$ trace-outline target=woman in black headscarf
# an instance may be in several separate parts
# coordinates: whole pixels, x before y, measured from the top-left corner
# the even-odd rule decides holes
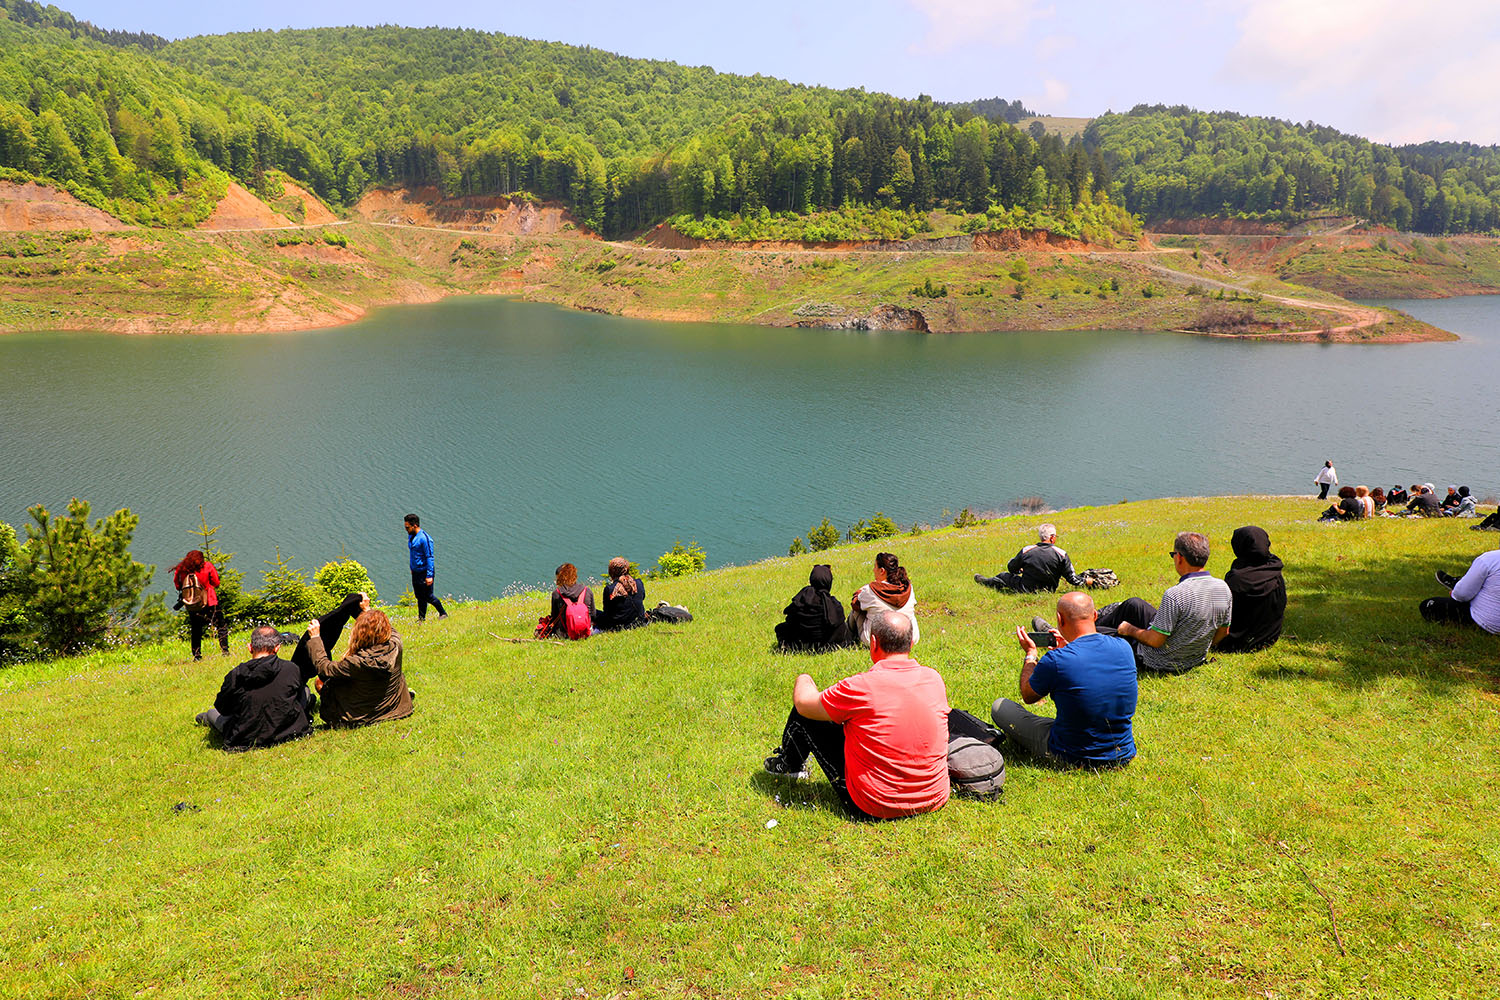
[[[1281,634],[1287,598],[1282,561],[1270,552],[1268,535],[1261,527],[1244,525],[1232,533],[1231,544],[1235,557],[1224,578],[1232,594],[1232,614],[1229,633],[1214,650],[1220,653],[1249,652],[1265,648],[1275,643]]]
[[[813,567],[809,576],[809,585],[801,589],[784,610],[786,620],[775,628],[780,647],[785,650],[821,650],[851,645],[853,641],[846,625],[845,613],[841,602],[831,594],[833,575],[829,564],[818,564]]]

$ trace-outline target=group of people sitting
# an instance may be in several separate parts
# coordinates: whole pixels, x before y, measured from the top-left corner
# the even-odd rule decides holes
[[[301,637],[263,625],[252,630],[248,647],[249,659],[228,671],[212,708],[197,715],[197,721],[218,733],[226,750],[242,750],[273,745],[310,735],[315,711],[330,727],[354,727],[411,716],[414,696],[402,671],[402,643],[385,612],[373,607],[364,593],[351,593],[333,611],[310,623]],[[336,661],[331,658],[335,645],[352,618],[353,624],[345,654]],[[280,658],[281,648],[296,643],[290,660]],[[311,680],[317,693],[307,690]]]
[[[1243,526],[1230,536],[1235,558],[1222,581],[1208,574],[1209,540],[1199,532],[1176,535],[1170,554],[1179,579],[1155,606],[1137,596],[1097,611],[1089,594],[1073,590],[1057,599],[1057,627],[1034,617],[1031,632],[1018,627],[1015,634],[1023,658],[1018,684],[1021,703],[1002,697],[991,705],[990,716],[1007,739],[1038,760],[1062,766],[1111,767],[1126,765],[1137,753],[1131,731],[1139,672],[1183,673],[1206,661],[1210,652],[1247,652],[1268,647],[1280,638],[1287,600],[1282,561],[1271,552],[1268,534],[1258,526]],[[903,568],[894,580],[895,556],[882,552],[876,560],[875,581],[856,595],[856,603],[871,595],[863,625],[873,667],[820,692],[810,675],[800,673],[793,686],[793,705],[779,745],[764,763],[767,773],[806,778],[806,758],[815,756],[845,807],[857,818],[890,819],[938,809],[948,800],[947,747],[950,738],[967,733],[967,714],[949,708],[941,675],[913,660],[911,649],[918,638],[910,580]],[[819,563],[776,629],[781,648],[819,650],[854,641],[854,632],[832,592],[831,567]],[[1023,548],[1005,574],[974,579],[987,587],[1026,592],[1055,590],[1061,579],[1080,585],[1066,553],[1056,547],[1056,528],[1043,524],[1036,544]],[[1024,708],[1049,696],[1055,701],[1056,717],[1039,716]]]
[[[783,612],[785,620],[775,627],[778,645],[786,651],[823,651],[857,645],[869,645],[872,615],[887,613],[899,614],[909,621],[913,643],[921,637],[917,621],[915,593],[907,571],[893,553],[883,552],[876,555],[871,581],[853,593],[847,617],[839,599],[832,594],[833,572],[828,564],[817,564],[811,569],[808,585],[798,592]]]
[[[603,590],[603,607],[596,608],[592,589],[579,581],[577,567],[569,562],[557,567],[549,614],[539,620],[536,631],[537,638],[556,637],[578,639],[603,632],[632,628],[649,623],[645,605],[645,583],[629,573],[629,561],[621,557],[610,559],[607,571],[609,579]]]
[[[1473,517],[1478,516],[1477,503],[1468,486],[1448,485],[1446,497],[1439,499],[1433,484],[1411,484],[1409,491],[1396,484],[1388,493],[1377,487],[1372,490],[1364,486],[1343,486],[1338,491],[1338,502],[1325,510],[1318,518],[1323,521],[1347,521],[1376,516]],[[1475,526],[1474,530],[1500,529],[1500,511]]]

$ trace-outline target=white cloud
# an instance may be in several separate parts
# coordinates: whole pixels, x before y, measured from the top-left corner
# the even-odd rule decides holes
[[[1286,117],[1308,117],[1380,140],[1399,143],[1427,139],[1465,139],[1500,143],[1500,108],[1493,97],[1500,88],[1500,7],[1487,0],[1450,0],[1438,6],[1417,5],[1403,0],[1245,0],[1239,5],[1238,38],[1224,65],[1225,74],[1237,82],[1256,82],[1285,97]]]
[[[1053,16],[1053,7],[1042,0],[909,0],[912,7],[928,18],[928,34],[911,48],[915,52],[931,55],[945,53],[962,46],[973,44],[1014,44],[1023,37],[1033,22]]]
[[[1042,62],[1046,62],[1055,58],[1063,53],[1076,48],[1077,40],[1075,36],[1059,34],[1050,34],[1043,38],[1036,46],[1035,55],[1036,59]]]

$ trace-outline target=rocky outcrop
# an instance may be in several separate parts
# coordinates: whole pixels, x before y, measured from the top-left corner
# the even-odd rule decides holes
[[[563,207],[555,205],[538,204],[497,195],[445,197],[436,186],[374,189],[366,193],[355,206],[356,215],[367,221],[476,231],[504,235],[574,235],[592,238]]]
[[[85,203],[66,191],[33,182],[0,181],[0,231],[53,231],[87,229],[93,231],[110,231],[128,228],[121,221],[96,208]]]
[[[872,331],[895,330],[930,332],[925,316],[919,311],[891,304],[882,304],[863,317],[847,317],[843,318],[825,317],[801,320],[795,325],[806,328]]]
[[[1046,230],[1023,230],[1000,230],[976,233],[973,238],[973,249],[977,251],[1000,252],[1059,250],[1069,250],[1076,251],[1093,249],[1087,241],[1061,236]]]

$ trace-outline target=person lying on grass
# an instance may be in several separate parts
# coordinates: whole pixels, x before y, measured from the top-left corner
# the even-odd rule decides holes
[[[1056,708],[1056,719],[1037,715],[1006,697],[995,701],[990,712],[993,720],[1012,742],[1040,761],[1070,766],[1100,767],[1126,765],[1136,754],[1131,722],[1137,704],[1138,688],[1135,658],[1128,642],[1098,633],[1094,624],[1098,614],[1088,594],[1076,591],[1062,595],[1057,602],[1058,628],[1049,630],[1057,646],[1042,656],[1026,631],[1018,627],[1015,632],[1023,655],[1018,692],[1028,706],[1050,695]]]
[[[402,642],[384,612],[371,608],[361,612],[354,623],[345,655],[337,662],[332,661],[322,639],[319,620],[308,623],[307,649],[317,674],[317,683],[322,700],[319,711],[323,720],[334,727],[358,726],[403,718],[413,713],[413,696],[406,682],[402,668]]]
[[[1205,569],[1210,553],[1208,538],[1197,532],[1180,532],[1169,555],[1180,580],[1165,592],[1159,610],[1141,598],[1132,598],[1101,610],[1096,623],[1101,630],[1109,630],[1132,643],[1138,668],[1159,673],[1183,673],[1205,662],[1211,648],[1227,636],[1232,616],[1232,595],[1227,583],[1212,577]]]
[[[1491,633],[1500,634],[1500,550],[1492,550],[1478,555],[1462,578],[1456,578],[1440,570],[1436,572],[1437,582],[1450,589],[1450,596],[1424,600],[1418,608],[1426,621],[1466,625],[1477,625]]]
[[[808,755],[815,757],[847,811],[857,819],[894,819],[937,810],[947,802],[950,788],[947,761],[949,705],[944,681],[938,673],[911,658],[912,630],[910,618],[896,611],[869,615],[871,669],[820,691],[810,675],[800,674],[794,683],[793,708],[785,724],[781,745],[765,761],[765,770],[772,775],[806,777],[805,765]]]
[[[312,702],[305,685],[305,679],[296,664],[278,657],[280,646],[294,641],[293,637],[270,626],[259,626],[252,631],[248,647],[250,659],[234,667],[225,677],[212,709],[198,714],[196,721],[215,730],[222,738],[223,749],[237,751],[270,746],[310,735]]]

